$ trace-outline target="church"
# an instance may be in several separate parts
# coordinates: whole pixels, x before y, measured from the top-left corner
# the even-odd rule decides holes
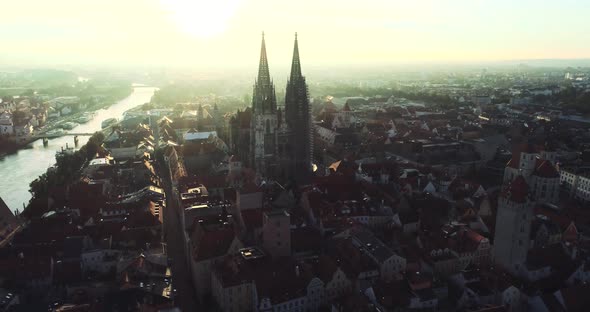
[[[301,185],[307,184],[311,178],[312,154],[312,139],[311,114],[307,84],[301,70],[297,34],[295,36],[293,55],[290,75],[287,82],[284,108],[278,107],[274,83],[270,76],[264,34],[262,40],[258,73],[253,89],[252,100],[252,106],[242,112],[238,111],[231,121],[230,148],[241,158],[243,163],[254,169],[262,177],[284,182],[291,182]]]

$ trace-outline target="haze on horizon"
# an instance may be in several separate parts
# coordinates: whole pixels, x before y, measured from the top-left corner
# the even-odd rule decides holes
[[[2,0],[3,17],[0,21],[0,35],[3,47],[0,51],[0,65],[41,66],[68,64],[163,66],[210,67],[257,66],[261,31],[265,30],[270,66],[287,66],[290,62],[294,31],[299,33],[301,53],[304,65],[452,63],[489,62],[525,59],[581,59],[590,57],[590,33],[585,21],[590,14],[590,5],[581,1],[567,0],[556,1],[530,0],[419,0],[411,1],[389,0],[310,0],[288,1],[256,0],[113,0],[93,1],[67,0],[28,0],[12,1]]]

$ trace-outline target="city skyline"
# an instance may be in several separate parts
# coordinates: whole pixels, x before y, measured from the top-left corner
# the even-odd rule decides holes
[[[472,1],[454,0],[450,2],[422,1],[411,2],[370,0],[361,5],[353,1],[336,2],[331,0],[314,3],[306,0],[288,4],[265,1],[227,0],[214,2],[179,0],[127,1],[123,3],[105,1],[89,10],[84,4],[66,0],[60,0],[47,3],[29,0],[5,5],[1,33],[6,47],[0,54],[3,65],[98,64],[204,67],[230,67],[252,65],[251,60],[256,58],[256,45],[250,38],[264,30],[267,34],[269,51],[274,57],[269,61],[271,68],[289,59],[291,35],[296,32],[305,37],[309,52],[305,55],[308,65],[450,63],[465,63],[533,59],[582,59],[590,57],[590,35],[584,31],[583,17],[590,10],[584,3],[548,1],[540,2],[523,1],[516,4],[506,1]]]
[[[320,0],[279,1],[261,0],[105,0],[98,2],[74,0],[23,0],[2,5],[0,64],[0,292],[0,311],[112,311],[393,312],[404,311],[477,312],[584,311],[590,304],[590,51],[590,38],[584,22],[590,7],[573,1],[443,0]]]

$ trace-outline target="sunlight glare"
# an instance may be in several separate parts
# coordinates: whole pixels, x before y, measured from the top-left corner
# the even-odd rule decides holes
[[[192,36],[206,38],[215,36],[223,32],[227,28],[229,21],[237,11],[240,0],[161,0],[163,8],[170,14],[170,17],[180,30],[187,33]]]

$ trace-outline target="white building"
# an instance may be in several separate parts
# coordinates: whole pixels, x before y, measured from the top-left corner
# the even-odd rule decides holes
[[[14,128],[15,133],[17,137],[17,140],[21,142],[26,142],[33,133],[34,129],[33,130],[33,126],[29,120],[25,124],[16,126]]]
[[[5,111],[4,112],[0,114],[0,135],[2,135],[9,136],[14,134],[14,125],[12,115],[9,111]]]
[[[590,201],[590,170],[582,169],[567,168],[560,171],[560,181],[562,186],[569,192],[571,197],[586,202]]]
[[[202,300],[204,296],[211,293],[212,270],[226,255],[235,253],[243,246],[234,233],[233,229],[227,227],[215,228],[209,228],[197,225],[191,236],[189,247],[191,251],[190,257],[190,264],[192,276],[192,281],[195,288],[198,300]]]
[[[524,177],[519,175],[506,187],[499,199],[494,240],[494,261],[505,269],[514,274],[520,273],[526,260],[530,242],[530,233],[532,220],[534,216],[533,203],[530,199],[529,187]]]
[[[504,186],[506,186],[518,176],[523,176],[529,188],[531,194],[538,202],[557,203],[559,199],[559,192],[560,176],[554,164],[556,160],[556,152],[547,151],[529,144],[525,144],[514,150],[511,159],[506,166],[504,174]]]
[[[85,252],[81,253],[81,264],[83,273],[96,272],[104,274],[117,269],[117,264],[121,253],[122,252],[118,250],[104,249],[98,249]]]
[[[356,118],[353,113],[348,104],[349,103],[346,103],[341,111],[338,112],[334,114],[334,117],[332,121],[332,128],[335,129],[345,128],[349,128],[356,122]]]
[[[351,233],[352,243],[376,263],[379,268],[380,274],[380,278],[385,281],[389,281],[401,278],[401,274],[405,273],[406,267],[406,259],[400,255],[400,253],[393,250],[384,244],[370,232],[366,230],[355,230]]]

